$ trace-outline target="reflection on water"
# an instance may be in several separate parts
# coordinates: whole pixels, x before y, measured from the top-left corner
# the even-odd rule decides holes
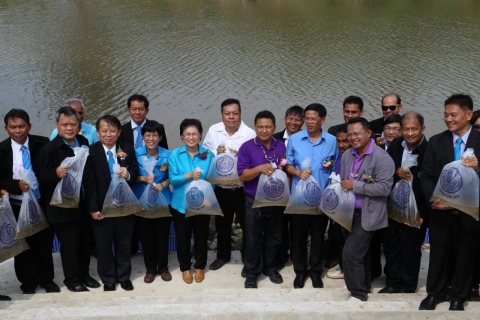
[[[173,148],[180,144],[178,125],[184,117],[198,117],[206,128],[220,120],[219,110],[221,101],[228,97],[240,98],[244,119],[250,127],[257,111],[270,108],[280,120],[287,107],[296,104],[303,106],[317,101],[327,106],[328,118],[325,127],[342,122],[341,104],[346,95],[360,95],[365,101],[365,116],[371,119],[380,117],[380,98],[385,92],[396,91],[402,98],[405,110],[419,110],[427,117],[427,136],[445,129],[442,119],[443,102],[450,93],[462,91],[473,95],[475,105],[480,109],[479,41],[480,19],[480,2],[472,0],[451,1],[447,0],[345,0],[341,1],[297,0],[242,1],[238,0],[156,0],[144,1],[84,0],[54,1],[0,0],[0,103],[3,114],[12,107],[24,108],[31,115],[34,133],[48,136],[53,126],[53,113],[65,99],[74,96],[86,101],[86,120],[92,124],[99,115],[109,113],[118,116],[123,123],[129,118],[125,111],[127,97],[134,92],[144,93],[151,101],[150,117],[164,123]],[[4,139],[7,133],[1,132],[0,138]]]

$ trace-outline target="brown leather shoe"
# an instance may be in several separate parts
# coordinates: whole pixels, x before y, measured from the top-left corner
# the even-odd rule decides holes
[[[204,273],[202,269],[196,269],[195,272],[195,280],[198,284],[199,283],[203,281],[205,276],[204,277]]]
[[[155,275],[150,273],[147,273],[144,277],[144,282],[147,283],[152,283],[154,281],[155,277]]]
[[[167,282],[172,280],[172,277],[170,272],[168,271],[166,271],[160,274],[161,278],[163,281],[167,281]]]
[[[192,274],[190,270],[189,270],[182,272],[182,277],[185,282],[185,283],[190,284],[194,281],[193,280]]]

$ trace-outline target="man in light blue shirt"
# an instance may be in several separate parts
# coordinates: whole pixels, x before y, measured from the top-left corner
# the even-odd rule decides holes
[[[322,191],[329,185],[329,178],[339,153],[336,144],[336,138],[322,129],[327,113],[323,105],[315,103],[306,107],[304,120],[307,130],[301,131],[291,136],[288,145],[286,155],[287,162],[286,171],[292,178],[291,194],[293,193],[298,182],[307,178],[311,175],[317,180]],[[327,215],[321,215],[293,214],[291,218],[292,238],[292,258],[296,277],[294,281],[294,288],[303,288],[307,277],[311,276],[313,288],[323,288],[323,283],[321,279],[323,263],[323,250],[324,236],[328,221]],[[307,240],[309,232],[311,236],[311,246],[309,262],[307,264]],[[302,164],[307,157],[312,160],[308,168],[302,167]],[[308,273],[308,265],[311,265]]]
[[[83,122],[84,118],[84,105],[82,99],[71,98],[73,99],[68,99],[65,103],[72,108],[79,114],[80,124],[80,130],[79,134],[85,137],[88,141],[90,145],[100,140],[96,132],[96,128],[92,125]],[[58,134],[57,128],[51,132],[50,140],[53,140]]]

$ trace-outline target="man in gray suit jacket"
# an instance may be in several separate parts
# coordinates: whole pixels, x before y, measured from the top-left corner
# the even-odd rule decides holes
[[[345,232],[346,240],[342,256],[345,282],[351,296],[365,302],[371,287],[370,270],[370,265],[368,253],[369,246],[375,231],[384,228],[388,225],[387,200],[392,188],[395,165],[390,156],[382,149],[377,146],[374,140],[370,138],[371,132],[368,121],[361,117],[348,120],[347,135],[352,147],[343,153],[341,164],[341,186],[346,191],[353,190],[356,197],[352,228],[351,233]]]

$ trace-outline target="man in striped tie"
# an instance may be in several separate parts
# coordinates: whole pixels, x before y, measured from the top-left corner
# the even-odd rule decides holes
[[[38,179],[40,172],[40,153],[44,146],[49,142],[48,138],[29,134],[31,127],[29,116],[23,109],[11,109],[4,117],[5,129],[10,137],[0,143],[0,184],[10,195],[10,203],[17,221],[23,198],[23,192],[28,191],[29,185],[20,179],[19,170],[24,169],[32,170]],[[20,289],[26,294],[34,294],[38,285],[48,292],[60,292],[59,287],[53,282],[54,276],[54,271],[52,255],[53,230],[49,227],[25,239],[31,248],[21,253],[14,258],[14,267],[17,278],[21,284]],[[32,190],[38,200],[41,207],[45,212],[45,198],[41,187]]]

